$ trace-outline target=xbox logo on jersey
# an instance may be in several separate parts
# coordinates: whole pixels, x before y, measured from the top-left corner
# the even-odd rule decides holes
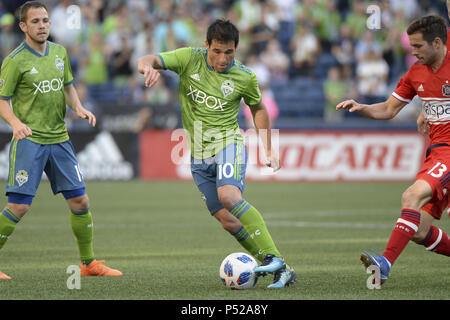
[[[223,107],[228,103],[219,99],[214,96],[209,96],[204,92],[190,86],[190,91],[187,95],[188,97],[190,96],[194,102],[201,104],[205,104],[207,108],[215,110],[219,109],[223,111]]]
[[[38,92],[43,93],[47,93],[51,91],[55,91],[53,92],[60,91],[63,87],[63,78],[55,78],[51,80],[45,80],[41,81],[38,83],[33,83],[36,89],[34,93],[35,96]]]

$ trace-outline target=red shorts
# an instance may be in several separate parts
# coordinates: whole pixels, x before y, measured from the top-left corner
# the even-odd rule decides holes
[[[430,214],[436,219],[440,219],[444,210],[446,209],[449,203],[449,197],[447,188],[450,188],[450,147],[440,147],[432,150],[429,155],[425,160],[420,170],[416,176],[416,180],[424,180],[428,182],[432,189],[432,196],[430,202],[423,207],[422,209]]]

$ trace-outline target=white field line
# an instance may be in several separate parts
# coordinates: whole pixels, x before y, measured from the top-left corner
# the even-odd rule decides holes
[[[372,223],[366,223],[362,222],[354,223],[325,222],[316,222],[294,221],[274,221],[266,221],[266,225],[273,227],[273,226],[280,227],[286,227],[309,228],[313,227],[318,228],[343,228],[364,229],[392,229],[395,224],[395,220],[392,224]]]
[[[263,218],[267,219],[276,218],[285,218],[305,216],[306,215],[312,217],[331,217],[354,216],[356,215],[361,216],[368,215],[384,214],[388,213],[393,214],[393,218],[398,216],[394,215],[396,214],[400,215],[401,209],[399,208],[374,208],[356,209],[352,208],[350,209],[344,209],[322,210],[318,210],[306,211],[300,210],[296,212],[291,211],[285,212],[268,212],[266,213],[262,212]]]
[[[306,228],[310,227],[323,228],[342,228],[365,229],[392,229],[395,224],[396,213],[400,214],[400,210],[397,208],[375,208],[355,209],[350,209],[323,210],[304,212],[271,212],[262,214],[265,220],[267,225],[281,227],[289,227]],[[305,216],[312,217],[335,217],[337,218],[345,216],[361,216],[361,218],[367,215],[385,214],[387,213],[392,214],[392,223],[379,223],[357,222],[334,222],[326,221],[322,222],[300,221],[291,221],[294,219],[304,218]]]

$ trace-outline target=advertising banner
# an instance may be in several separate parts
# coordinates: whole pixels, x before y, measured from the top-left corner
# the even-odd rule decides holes
[[[243,131],[248,152],[247,179],[262,181],[408,181],[414,178],[423,161],[425,146],[425,138],[415,132],[379,131],[368,132],[348,131],[343,132],[303,131],[281,132],[273,129],[272,134],[274,144],[273,148],[279,153],[282,169],[274,173],[263,164],[265,159],[262,144],[254,129]],[[190,155],[186,137],[183,130],[178,129],[173,131],[156,131],[148,130],[141,133],[140,138],[140,177],[144,179],[177,179],[188,180],[192,179],[190,171]]]

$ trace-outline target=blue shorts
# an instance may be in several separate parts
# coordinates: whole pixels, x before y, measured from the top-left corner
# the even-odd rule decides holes
[[[19,141],[13,138],[11,142],[9,154],[9,170],[8,179],[6,183],[6,195],[16,195],[27,196],[32,199],[35,195],[41,180],[44,171],[50,181],[53,194],[63,192],[65,196],[70,194],[74,196],[74,190],[77,196],[84,194],[85,185],[83,177],[80,171],[73,146],[70,140],[62,143],[45,145],[38,144],[25,139]]]
[[[247,152],[243,143],[231,143],[214,156],[203,160],[191,158],[191,172],[195,183],[202,194],[206,203],[208,210],[213,214],[224,207],[218,198],[217,188],[226,185],[233,185],[239,188],[243,194],[245,185],[245,176],[247,160]]]

